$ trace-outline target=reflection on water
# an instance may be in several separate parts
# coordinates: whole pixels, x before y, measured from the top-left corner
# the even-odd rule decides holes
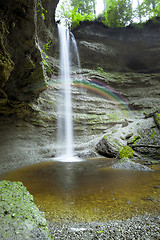
[[[156,171],[152,172],[142,171],[112,169],[108,166],[115,160],[107,159],[93,159],[80,162],[71,163],[57,162],[49,162],[38,164],[17,170],[4,176],[3,179],[14,181],[21,181],[33,195],[36,203],[41,210],[46,212],[46,217],[51,220],[57,221],[61,220],[78,221],[104,221],[110,219],[120,219],[144,213],[145,212],[157,212],[160,208],[160,167],[157,167]]]

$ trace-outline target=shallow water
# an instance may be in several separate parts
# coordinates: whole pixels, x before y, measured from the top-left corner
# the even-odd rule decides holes
[[[57,221],[63,221],[67,220],[72,221],[82,221],[86,222],[91,221],[105,221],[111,219],[123,219],[148,212],[157,212],[160,208],[160,167],[158,164],[155,171],[144,171],[126,170],[112,169],[109,167],[115,160],[103,158],[104,159],[92,159],[74,163],[56,162],[45,162],[16,170],[5,175],[3,179],[14,181],[21,181],[27,188],[34,197],[34,201],[40,209],[46,213],[46,217],[50,220]]]

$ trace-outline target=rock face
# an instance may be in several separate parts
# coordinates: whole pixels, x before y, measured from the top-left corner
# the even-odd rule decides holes
[[[110,158],[114,158],[116,157],[118,153],[117,149],[112,145],[114,144],[108,141],[107,140],[105,137],[103,137],[96,146],[96,149],[99,154],[106,157]]]
[[[38,86],[45,88],[44,63],[42,60],[43,57],[42,52],[45,53],[45,47],[47,43],[51,40],[52,36],[54,20],[54,14],[55,10],[58,0],[52,1],[48,0],[44,1],[43,6],[41,1],[37,0],[32,0],[26,1],[22,0],[4,1],[2,0],[0,4],[0,67],[1,71],[0,80],[0,85],[2,98],[8,98],[13,100],[28,101],[33,97],[37,96],[37,90]],[[40,41],[41,36],[45,37],[45,41]]]
[[[133,27],[131,26],[124,28],[111,29],[98,22],[88,22],[84,23],[75,30],[74,29],[74,34],[78,42],[78,46],[80,51],[80,55],[82,66],[83,67],[91,69],[102,68],[106,71],[138,72],[145,73],[160,72],[160,41],[159,43],[160,35],[160,20],[158,17],[156,24],[150,21],[146,25],[142,27]]]
[[[36,206],[33,201],[33,197],[20,182],[16,182],[2,181],[0,184],[0,239],[9,239],[7,240],[16,239],[20,240],[25,239],[50,239],[52,238],[49,233],[47,226],[46,220],[43,215]]]

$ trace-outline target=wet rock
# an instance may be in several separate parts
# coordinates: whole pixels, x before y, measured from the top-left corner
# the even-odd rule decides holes
[[[132,161],[128,158],[124,158],[122,159],[112,166],[112,168],[121,169],[137,170],[144,171],[154,171],[152,170],[146,166],[143,165]]]
[[[115,158],[116,157],[118,152],[114,145],[113,146],[113,141],[111,142],[112,141],[108,141],[107,137],[104,136],[99,142],[96,146],[96,148],[95,148],[98,153],[103,156],[111,158]]]
[[[82,152],[78,152],[77,155],[78,157],[83,158],[93,158],[97,157],[97,154],[95,152],[87,151],[80,151]]]
[[[1,181],[0,184],[0,239],[5,239],[9,240],[16,239],[22,240],[23,239],[34,239],[32,240],[39,239],[51,239],[47,225],[47,223],[43,213],[39,211],[39,210],[33,201],[33,197],[25,188],[22,183],[18,182]]]
[[[149,128],[149,126],[145,128],[145,125],[144,128],[140,128],[138,131],[138,135],[130,139],[130,141],[128,141],[129,146],[130,146],[137,152],[141,154],[146,157],[149,157],[153,159],[157,159],[158,160],[160,156],[160,138],[159,129],[156,127],[158,126],[151,125]]]

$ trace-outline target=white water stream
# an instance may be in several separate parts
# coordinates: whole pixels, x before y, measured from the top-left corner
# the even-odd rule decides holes
[[[72,98],[71,89],[72,81],[70,73],[70,40],[70,34],[69,30],[64,27],[65,26],[58,25],[59,38],[60,42],[60,70],[61,68],[60,76],[60,92],[59,97],[58,108],[57,139],[57,159],[61,161],[70,162],[77,161],[81,160],[77,157],[75,157],[74,148],[73,126],[72,113]],[[80,65],[79,58],[78,60],[78,64]],[[74,48],[75,46],[75,41],[74,43]],[[77,55],[78,57],[78,53],[77,51]]]

